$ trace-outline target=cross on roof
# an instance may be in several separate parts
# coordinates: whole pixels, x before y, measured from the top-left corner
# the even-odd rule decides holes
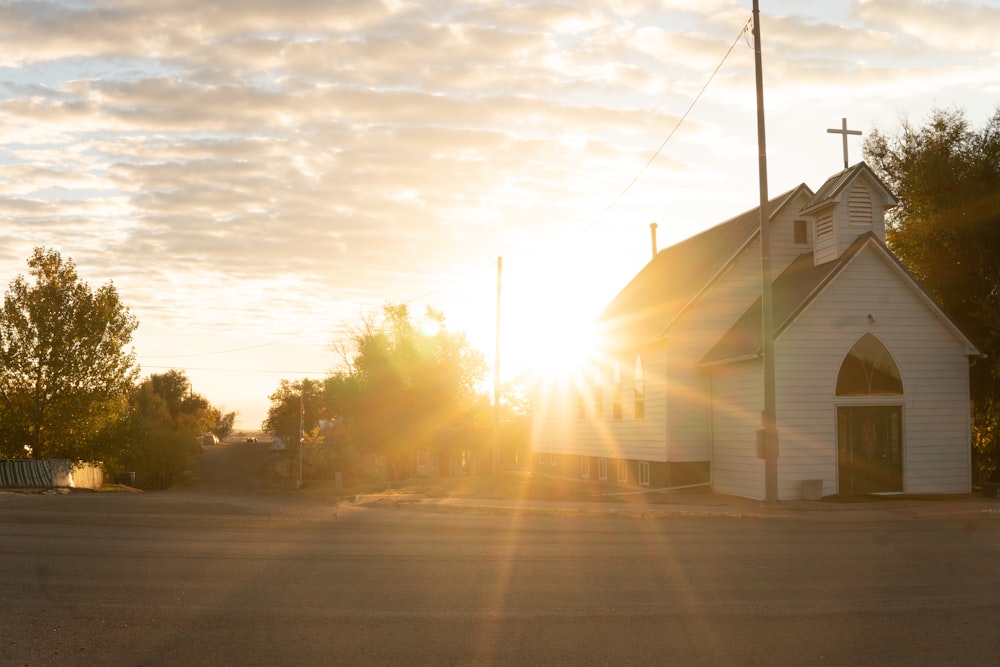
[[[840,129],[827,129],[827,133],[841,134],[843,142],[844,169],[848,169],[848,150],[847,135],[862,135],[861,131],[847,129],[847,122],[846,118],[842,118],[842,125]]]

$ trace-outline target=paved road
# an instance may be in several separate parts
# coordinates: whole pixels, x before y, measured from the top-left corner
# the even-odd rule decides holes
[[[856,522],[683,516],[654,520],[465,514],[335,505],[294,496],[185,492],[181,493],[36,495],[0,494],[0,665],[210,665],[374,665],[697,664],[787,665],[994,664],[1000,647],[1000,521],[995,514]]]

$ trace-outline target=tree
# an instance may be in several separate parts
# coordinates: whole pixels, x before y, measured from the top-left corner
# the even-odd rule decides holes
[[[998,423],[1000,404],[1000,107],[980,131],[971,129],[963,111],[934,110],[927,124],[917,128],[905,120],[898,135],[888,135],[876,130],[864,142],[865,159],[896,195],[900,203],[888,213],[887,244],[986,356],[971,368],[971,388],[977,434],[973,441],[981,478],[999,469],[994,424]]]
[[[431,443],[437,434],[470,418],[477,394],[477,385],[486,370],[482,354],[470,347],[464,333],[447,331],[443,314],[428,307],[424,320],[430,325],[424,330],[414,326],[406,305],[387,304],[383,308],[381,319],[368,319],[354,334],[355,353],[350,363],[350,373],[357,385],[357,399],[353,405],[357,436],[369,451],[385,456],[389,463],[389,477],[394,479],[405,475],[407,456]]]
[[[217,419],[221,412],[200,395],[193,392],[184,371],[171,370],[162,374],[153,374],[135,388],[130,399],[131,410],[126,424],[119,428],[118,441],[122,444],[120,457],[123,466],[136,473],[137,485],[146,488],[164,488],[173,484],[180,474],[193,466],[201,446],[201,437],[218,429]]]
[[[216,426],[210,431],[217,437],[222,440],[229,436],[233,431],[237,414],[235,411],[224,413],[219,408],[212,408],[214,414]]]
[[[277,391],[271,395],[271,407],[262,428],[297,443],[299,424],[299,395],[305,395],[305,431],[310,432],[321,420],[332,420],[336,437],[327,439],[325,446],[335,449],[339,461],[353,460],[359,452],[384,456],[389,463],[389,476],[394,479],[405,474],[408,456],[423,447],[431,446],[439,434],[464,422],[470,426],[479,395],[477,387],[486,370],[482,355],[471,347],[463,333],[449,331],[440,312],[428,309],[424,317],[427,327],[415,326],[406,305],[386,304],[378,316],[366,317],[353,331],[350,351],[341,349],[345,367],[327,376],[322,383],[312,380],[282,381]]]
[[[306,432],[312,431],[318,424],[318,420],[327,418],[327,412],[325,408],[323,382],[307,378],[292,382],[287,380],[281,380],[279,387],[269,398],[271,403],[267,416],[262,424],[262,429],[282,438],[288,443],[298,443],[301,422]],[[304,421],[300,421],[300,415],[304,416]]]
[[[115,287],[109,282],[95,291],[80,279],[71,258],[64,261],[58,252],[37,247],[27,262],[33,285],[20,275],[10,284],[0,316],[0,451],[3,455],[99,461],[112,454],[105,449],[111,440],[104,435],[124,413],[137,373],[134,350],[128,348],[138,321],[121,302]]]

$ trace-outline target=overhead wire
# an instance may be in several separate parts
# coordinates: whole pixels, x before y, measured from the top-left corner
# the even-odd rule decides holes
[[[588,230],[598,221],[604,218],[621,200],[641,178],[664,149],[690,114],[729,57],[739,41],[747,36],[752,25],[752,15],[744,24],[720,61],[669,133],[638,172],[598,216],[590,222],[584,230]],[[148,356],[145,358],[184,358],[219,355],[277,345],[315,335],[315,331],[276,341],[218,351],[177,355],[160,355]],[[401,302],[408,305],[442,292],[444,288],[439,288]],[[190,370],[203,370],[207,371],[224,369],[192,368]],[[490,265],[496,266],[497,260],[491,260]],[[147,366],[147,368],[165,368],[161,366]],[[280,372],[278,371],[253,371],[257,372]]]
[[[724,64],[741,38],[745,36],[752,25],[752,16],[743,26],[723,57],[667,136],[639,171],[607,207],[602,211],[600,215],[589,223],[586,229],[588,229],[615,207],[618,203],[643,175],[659,155],[686,119]]]

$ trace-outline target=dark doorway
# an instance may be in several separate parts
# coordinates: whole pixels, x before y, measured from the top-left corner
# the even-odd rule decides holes
[[[839,471],[839,494],[852,495],[903,491],[901,420],[901,408],[897,406],[852,406],[837,408],[838,424],[837,428]]]

